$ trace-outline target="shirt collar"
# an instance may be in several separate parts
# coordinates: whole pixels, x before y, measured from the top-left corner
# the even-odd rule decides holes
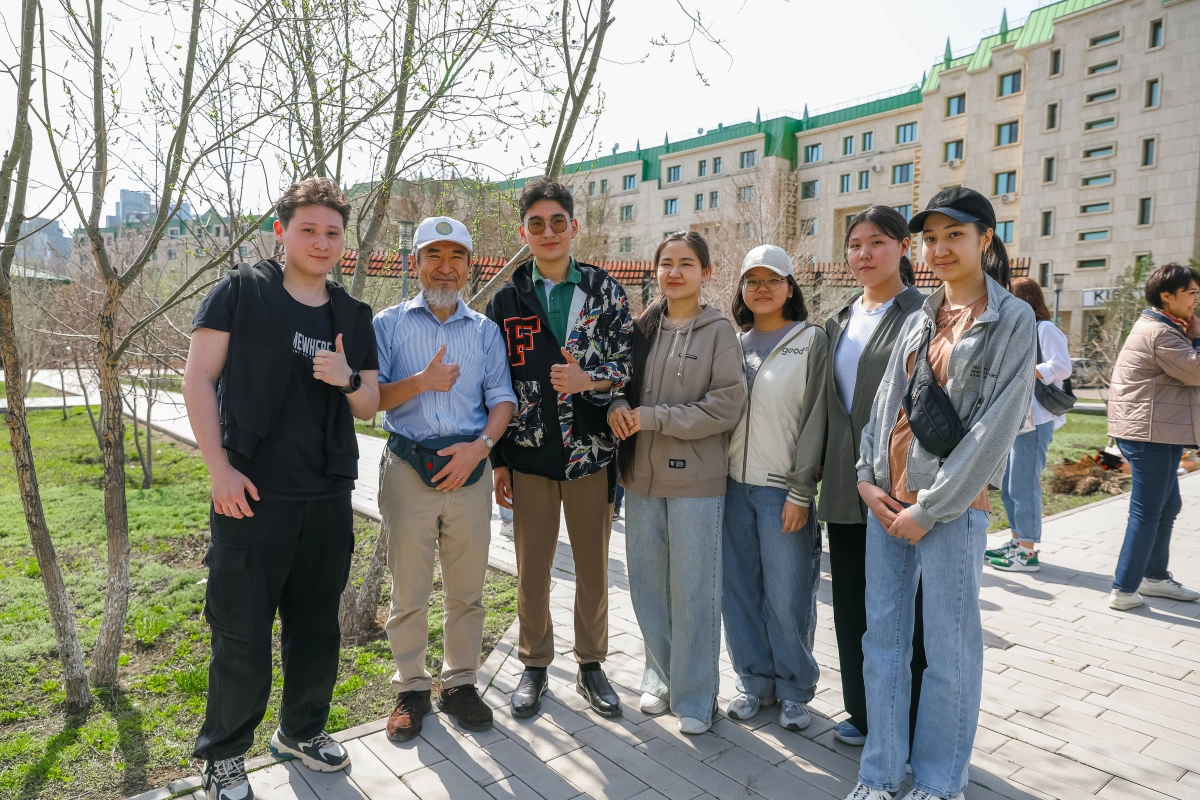
[[[422,291],[405,305],[405,313],[414,309],[420,308],[425,310],[437,321],[437,317],[433,313],[426,301],[424,291]],[[459,296],[455,310],[444,322],[440,322],[440,324],[447,324],[459,318],[467,318],[469,314],[469,310],[460,296]]]
[[[580,284],[581,280],[581,274],[577,268],[574,257],[570,257],[567,273],[562,283]],[[532,267],[532,281],[536,284],[542,283],[545,280],[538,269],[536,259],[533,260]]]

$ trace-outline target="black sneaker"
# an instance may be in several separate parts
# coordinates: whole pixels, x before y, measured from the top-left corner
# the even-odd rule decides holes
[[[247,778],[243,757],[239,756],[234,758],[206,762],[202,775],[202,784],[209,800],[253,800],[254,794]]]
[[[270,750],[276,757],[285,760],[296,758],[306,767],[317,772],[335,772],[345,768],[351,763],[348,754],[341,744],[334,740],[324,731],[306,742],[289,737],[277,728],[270,743]]]

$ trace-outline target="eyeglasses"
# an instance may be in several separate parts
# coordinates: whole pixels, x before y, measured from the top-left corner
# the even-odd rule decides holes
[[[525,223],[525,227],[528,232],[534,235],[540,235],[544,233],[547,223],[546,221],[539,217],[535,217],[528,219]],[[562,215],[554,215],[549,221],[549,227],[555,233],[562,233],[567,230],[569,222],[569,218]]]
[[[755,292],[762,288],[772,291],[779,289],[785,279],[781,277],[773,277],[762,280],[754,279],[746,279],[744,282],[744,287],[747,292]]]

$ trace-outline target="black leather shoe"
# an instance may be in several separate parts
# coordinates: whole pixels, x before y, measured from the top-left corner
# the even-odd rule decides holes
[[[526,669],[511,697],[511,705],[513,717],[522,718],[534,716],[540,711],[540,699],[547,689],[547,674],[545,670],[539,670],[533,671]]]
[[[594,711],[604,717],[616,717],[622,714],[619,698],[602,670],[579,671],[576,687],[579,694],[585,697]]]

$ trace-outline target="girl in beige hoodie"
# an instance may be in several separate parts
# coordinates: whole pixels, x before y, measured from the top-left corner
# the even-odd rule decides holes
[[[708,245],[693,231],[668,235],[654,255],[661,296],[636,319],[631,380],[610,404],[609,423],[622,442],[620,448],[621,482],[626,492],[626,546],[631,596],[647,652],[640,710],[653,715],[671,709],[679,718],[680,732],[699,735],[710,728],[718,689],[721,610],[721,534],[729,433],[739,419],[746,394],[741,348],[731,323],[716,309],[700,305],[700,289],[711,273]]]

